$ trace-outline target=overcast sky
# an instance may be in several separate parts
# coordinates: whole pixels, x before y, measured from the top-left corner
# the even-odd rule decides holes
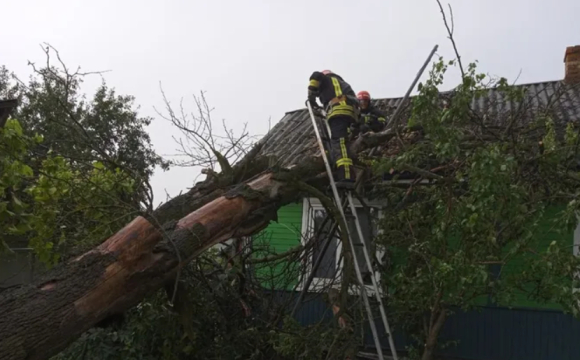
[[[432,47],[439,43],[439,55],[451,60],[453,53],[435,0],[363,0],[359,2],[342,0],[294,0],[290,1],[240,0],[187,1],[183,0],[101,0],[97,1],[51,0],[17,0],[2,3],[2,30],[0,34],[0,62],[22,78],[31,73],[26,61],[44,61],[39,44],[47,42],[56,47],[69,67],[80,66],[86,70],[112,70],[105,75],[107,83],[121,93],[134,95],[143,115],[157,117],[149,129],[156,150],[161,154],[174,154],[176,146],[171,137],[177,134],[166,121],[158,118],[153,108],[163,106],[159,88],[160,81],[172,103],[184,97],[188,108],[194,110],[190,95],[205,90],[216,120],[225,119],[232,128],[239,129],[247,121],[251,134],[265,134],[270,116],[273,125],[288,111],[303,107],[308,79],[312,71],[328,68],[343,76],[356,90],[369,90],[373,97],[395,97],[403,95]],[[455,18],[455,38],[464,62],[478,60],[482,71],[515,80],[521,69],[518,84],[562,79],[564,72],[563,58],[566,46],[580,45],[580,0],[450,0]],[[173,196],[193,185],[199,168],[177,168],[164,173],[158,170],[152,181],[157,203],[165,199],[165,190]],[[457,85],[457,70],[446,83],[446,89]],[[91,92],[100,80],[88,82],[85,91]]]

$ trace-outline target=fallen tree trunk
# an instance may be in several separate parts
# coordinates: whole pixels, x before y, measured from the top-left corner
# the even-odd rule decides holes
[[[256,147],[230,174],[222,174],[197,185],[188,192],[173,199],[160,207],[147,217],[140,216],[96,248],[55,268],[33,284],[0,292],[0,359],[47,359],[62,350],[84,332],[109,316],[124,312],[174,278],[178,269],[211,246],[230,238],[251,235],[267,226],[270,221],[275,219],[278,208],[298,197],[298,189],[292,186],[293,182],[313,177],[325,170],[321,158],[309,159],[291,171],[280,174],[267,172],[246,183],[226,192],[228,186],[244,180],[266,167],[264,163],[252,161],[260,147]],[[359,150],[391,135],[385,134],[368,138],[373,140],[367,144],[362,140],[353,145]]]
[[[86,330],[112,314],[120,313],[137,304],[146,296],[162,286],[175,275],[177,269],[212,245],[233,237],[249,235],[265,227],[276,215],[276,209],[293,197],[294,190],[285,183],[274,179],[274,173],[266,173],[245,185],[241,185],[176,221],[172,221],[159,228],[143,217],[139,217],[95,249],[57,268],[36,284],[11,291],[4,292],[0,298],[0,359],[45,359],[59,352]]]

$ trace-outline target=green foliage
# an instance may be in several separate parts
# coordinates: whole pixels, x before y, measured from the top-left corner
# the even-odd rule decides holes
[[[166,295],[162,290],[125,314],[125,319],[122,323],[111,327],[94,329],[85,334],[67,349],[52,360],[86,359],[105,360],[122,359],[126,360],[157,359],[170,360],[193,359],[226,359],[255,360],[286,359],[278,355],[271,344],[276,333],[276,327],[270,324],[278,317],[275,307],[267,302],[268,296],[241,297],[237,286],[232,283],[227,270],[214,269],[209,274],[210,266],[202,266],[198,263],[187,267],[180,278],[181,284],[187,286],[185,309],[180,314],[168,303]],[[242,303],[243,299],[252,312],[250,317],[245,315]],[[184,331],[184,323],[191,329],[188,333]],[[213,257],[205,259],[218,260]]]
[[[47,66],[40,68],[31,63],[33,74],[27,82],[15,80],[5,67],[0,67],[0,98],[19,98],[19,107],[12,113],[19,121],[9,120],[1,134],[0,153],[0,231],[10,236],[2,238],[3,242],[32,246],[40,260],[50,265],[91,247],[117,231],[140,212],[153,206],[151,189],[148,182],[156,165],[166,169],[169,164],[161,159],[153,150],[146,128],[153,119],[139,116],[132,96],[119,95],[104,82],[88,100],[81,90],[84,74],[78,72],[70,73],[57,54],[60,64],[57,68],[50,63],[56,51],[50,47],[47,51]]]
[[[166,304],[161,300],[163,296],[155,296],[152,300],[143,302],[126,314],[127,321],[122,328],[95,328],[90,330],[63,352],[52,358],[53,360],[84,359],[88,360],[92,359],[107,360],[119,359],[136,360],[151,360],[156,359],[173,360],[190,358],[191,350],[186,337],[180,332],[180,324],[176,314],[172,313]]]
[[[420,128],[420,141],[405,145],[397,155],[381,160],[374,169],[381,174],[392,168],[399,171],[422,168],[421,179],[430,181],[430,185],[413,185],[410,190],[390,186],[383,195],[395,205],[387,209],[382,224],[383,234],[380,240],[389,250],[392,262],[385,275],[390,294],[389,302],[398,325],[410,331],[420,344],[425,344],[430,336],[438,336],[437,319],[446,320],[441,314],[449,315],[458,308],[467,309],[490,302],[505,305],[518,305],[514,302],[523,296],[540,303],[555,303],[578,316],[577,281],[574,276],[580,264],[572,252],[571,227],[575,226],[578,212],[578,171],[573,165],[577,160],[578,130],[570,125],[564,129],[558,127],[542,108],[531,112],[523,88],[509,86],[506,79],[495,80],[476,72],[476,64],[469,64],[463,82],[449,95],[450,104],[444,108],[438,87],[452,62],[446,63],[441,58],[431,70],[429,79],[419,86],[420,94],[415,98],[409,124]],[[486,94],[494,86],[504,99],[517,105],[510,111],[503,112],[475,113],[472,103]],[[538,235],[547,220],[553,222],[561,240],[553,240],[548,247]],[[552,211],[555,206],[561,209],[568,205],[566,210]]]
[[[318,360],[331,359],[354,358],[356,354],[356,339],[347,330],[329,326],[325,323],[318,323],[308,327],[304,327],[291,317],[285,317],[282,330],[273,337],[271,341],[274,345],[274,349],[280,354],[290,359],[303,360]]]
[[[35,207],[34,214],[43,220],[33,226],[34,233],[29,242],[35,249],[40,248],[48,239],[52,239],[57,246],[55,256],[60,254],[75,253],[88,249],[113,234],[128,222],[135,217],[136,211],[131,205],[124,202],[123,198],[133,193],[135,188],[134,181],[131,177],[117,168],[113,171],[106,168],[99,162],[95,162],[91,171],[74,170],[69,162],[61,156],[44,159],[37,181],[26,190],[34,201]]]
[[[0,158],[0,231],[14,240],[25,239],[41,261],[49,265],[56,263],[62,255],[67,253],[74,248],[85,248],[93,245],[111,234],[133,217],[133,209],[121,200],[125,194],[131,194],[134,190],[134,180],[119,169],[111,170],[107,169],[100,163],[94,163],[92,171],[84,172],[73,168],[70,161],[51,152],[47,154],[34,171],[28,164],[35,162],[33,149],[44,141],[40,135],[30,136],[24,134],[19,122],[9,118],[4,128],[0,130],[0,146],[2,150]],[[7,245],[3,242],[3,249],[8,249]]]
[[[71,167],[83,171],[91,171],[94,162],[98,162],[111,171],[119,169],[134,179],[134,191],[123,200],[138,208],[142,202],[150,206],[152,195],[147,183],[155,167],[160,167],[165,170],[169,167],[169,163],[156,154],[152,147],[150,137],[146,130],[153,118],[139,116],[132,96],[119,95],[103,81],[90,100],[82,92],[83,74],[69,72],[64,66],[60,68],[50,65],[50,56],[48,64],[45,68],[33,68],[34,72],[27,83],[13,83],[6,68],[0,67],[0,98],[9,97],[18,97],[20,105],[13,115],[20,120],[25,133],[30,134],[38,133],[43,135],[44,142],[32,150],[37,154],[37,161],[29,165],[34,168],[52,151],[69,161]]]
[[[14,236],[23,234],[31,229],[31,215],[28,210],[28,205],[24,203],[19,196],[18,191],[25,187],[25,182],[33,177],[33,171],[26,163],[27,152],[28,148],[34,144],[42,141],[41,137],[36,137],[32,138],[24,136],[20,125],[16,120],[10,119],[5,124],[4,128],[0,128],[0,172],[0,233],[9,236]],[[8,247],[5,242],[6,237],[2,237],[0,250],[6,250]]]

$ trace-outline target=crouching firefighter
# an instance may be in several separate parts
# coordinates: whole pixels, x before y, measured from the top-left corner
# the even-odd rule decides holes
[[[355,94],[351,86],[342,79],[339,75],[335,74],[328,70],[320,72],[316,71],[311,75],[308,90],[308,100],[313,108],[319,107],[316,103],[316,98],[319,98],[326,112],[326,118],[331,131],[331,154],[336,166],[336,173],[334,177],[337,187],[350,189],[354,187],[355,176],[353,165],[353,158],[349,149],[347,138],[351,124],[356,123],[358,116],[358,102]]]
[[[369,131],[378,132],[382,131],[386,125],[386,117],[384,113],[375,107],[371,103],[371,97],[369,91],[361,91],[357,94],[357,98],[359,102],[360,110],[360,132],[365,133]]]

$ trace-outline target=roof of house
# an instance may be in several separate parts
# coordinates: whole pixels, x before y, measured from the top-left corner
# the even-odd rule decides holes
[[[495,127],[506,126],[511,115],[524,110],[526,116],[517,116],[517,119],[526,119],[522,122],[530,123],[537,118],[536,114],[545,114],[551,117],[557,126],[572,122],[580,122],[580,84],[574,85],[567,85],[560,81],[545,82],[517,85],[518,88],[523,88],[525,95],[523,102],[510,101],[503,92],[495,88],[490,89],[482,96],[472,98],[472,108],[475,113],[481,114],[482,119],[486,126]],[[307,109],[303,109],[287,112],[284,116],[268,133],[263,140],[265,144],[258,155],[275,157],[279,165],[283,167],[289,167],[300,162],[306,157],[318,156],[319,151],[317,145],[313,128]],[[386,98],[372,100],[375,105],[386,112],[388,116],[392,114],[403,98]],[[410,109],[410,101],[406,103],[402,116],[408,116]],[[445,96],[452,96],[453,91],[440,93]],[[527,124],[519,123],[511,126],[524,126]]]

